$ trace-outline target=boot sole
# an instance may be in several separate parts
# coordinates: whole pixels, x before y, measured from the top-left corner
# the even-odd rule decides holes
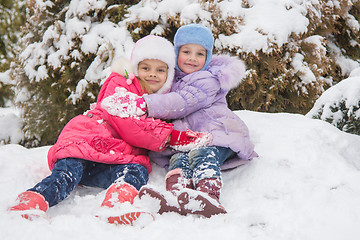
[[[31,221],[38,219],[45,219],[49,220],[50,219],[48,215],[44,212],[40,210],[20,210],[22,211],[15,210],[11,210],[10,212],[11,214],[20,216],[25,219]]]

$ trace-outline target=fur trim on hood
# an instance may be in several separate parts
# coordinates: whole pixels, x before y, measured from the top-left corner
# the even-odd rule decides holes
[[[226,55],[214,55],[207,70],[208,71],[218,78],[220,82],[221,88],[225,90],[229,90],[237,87],[242,81],[245,76],[246,68],[245,63],[237,57]]]
[[[112,62],[111,67],[111,72],[115,72],[125,77],[130,74],[133,73],[134,73],[133,66],[130,61],[130,60],[124,57],[119,57],[119,58]]]

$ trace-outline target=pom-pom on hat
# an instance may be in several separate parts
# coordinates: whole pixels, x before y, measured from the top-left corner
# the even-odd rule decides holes
[[[175,65],[176,57],[172,43],[166,39],[162,37],[153,35],[149,35],[142,38],[137,41],[134,46],[132,51],[131,58],[131,63],[133,66],[135,75],[139,74],[138,73],[138,64],[142,61],[146,59],[154,59],[159,60],[165,62],[168,66],[168,71],[167,78],[165,84],[155,93],[165,93],[169,92],[171,87],[174,76],[175,69]]]
[[[181,26],[177,31],[174,37],[174,43],[176,56],[178,56],[179,51],[180,47],[186,44],[198,44],[204,47],[205,48],[207,53],[205,65],[204,66],[201,70],[205,70],[211,62],[213,48],[214,40],[212,33],[209,29],[199,24],[189,24],[187,25]],[[176,67],[179,71],[180,70],[178,66],[176,61]]]

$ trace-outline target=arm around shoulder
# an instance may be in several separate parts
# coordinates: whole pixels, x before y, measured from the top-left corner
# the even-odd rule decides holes
[[[179,89],[175,89],[171,92],[166,94],[152,94],[144,97],[148,108],[148,115],[151,117],[165,119],[176,119],[186,117],[186,116],[203,108],[210,106],[213,102],[220,88],[220,84],[216,78],[213,78],[211,74],[203,70],[202,73],[196,76],[190,81]]]

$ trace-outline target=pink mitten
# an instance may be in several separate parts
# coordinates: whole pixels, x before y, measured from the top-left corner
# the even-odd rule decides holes
[[[120,87],[117,87],[114,94],[109,96],[102,100],[101,107],[106,110],[109,114],[120,117],[125,118],[131,116],[140,116],[146,114],[146,104],[143,98],[133,93],[128,91],[124,88]]]
[[[136,107],[141,110],[141,111],[145,113],[147,112],[147,108],[146,103],[144,99],[145,98],[140,97],[135,100],[136,102]]]

